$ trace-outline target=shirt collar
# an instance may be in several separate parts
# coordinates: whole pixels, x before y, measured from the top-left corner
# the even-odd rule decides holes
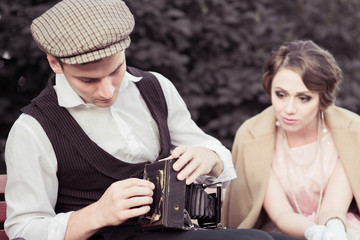
[[[56,84],[55,88],[57,93],[58,101],[59,106],[63,107],[68,108],[76,107],[82,105],[94,105],[85,103],[81,97],[74,91],[63,74],[56,74],[55,80]],[[120,95],[122,91],[129,87],[129,82],[137,82],[141,80],[143,78],[134,76],[127,72],[126,72],[123,79],[119,92],[119,96]]]

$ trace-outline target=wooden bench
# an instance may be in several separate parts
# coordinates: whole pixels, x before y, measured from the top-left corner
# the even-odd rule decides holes
[[[8,240],[8,238],[5,232],[4,227],[4,222],[6,218],[6,204],[4,195],[6,182],[7,180],[7,175],[5,174],[0,174],[0,240]]]

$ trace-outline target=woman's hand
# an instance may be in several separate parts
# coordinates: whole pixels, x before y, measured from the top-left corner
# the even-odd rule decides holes
[[[305,238],[308,240],[324,240],[323,237],[325,230],[326,232],[326,227],[323,225],[314,225],[308,228],[307,228],[304,234]]]
[[[347,240],[347,236],[345,226],[341,219],[330,219],[326,224],[326,229],[322,240]]]

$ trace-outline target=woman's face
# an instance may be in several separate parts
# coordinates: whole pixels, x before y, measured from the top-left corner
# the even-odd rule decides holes
[[[317,92],[313,92],[306,88],[299,74],[291,70],[283,68],[273,78],[271,89],[271,100],[276,114],[276,118],[287,133],[301,133],[303,134],[316,132],[317,126],[317,118],[320,105],[319,100],[319,95]]]

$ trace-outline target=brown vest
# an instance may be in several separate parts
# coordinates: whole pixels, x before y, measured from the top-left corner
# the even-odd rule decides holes
[[[131,177],[135,177],[142,178],[144,166],[146,163],[132,164],[124,162],[110,155],[91,140],[65,108],[58,106],[56,93],[53,87],[55,83],[55,78],[51,77],[46,87],[37,98],[33,99],[29,105],[21,109],[21,111],[32,116],[40,123],[50,140],[54,149],[57,159],[58,166],[57,175],[59,183],[58,196],[55,210],[57,213],[61,212],[74,211],[84,207],[98,200],[104,192],[113,182]],[[166,101],[160,85],[155,76],[148,72],[145,72],[134,68],[128,67],[127,71],[133,75],[143,77],[136,85],[139,91],[158,126],[160,138],[160,150],[158,159],[169,156],[170,152],[170,136],[167,121],[168,114]]]

